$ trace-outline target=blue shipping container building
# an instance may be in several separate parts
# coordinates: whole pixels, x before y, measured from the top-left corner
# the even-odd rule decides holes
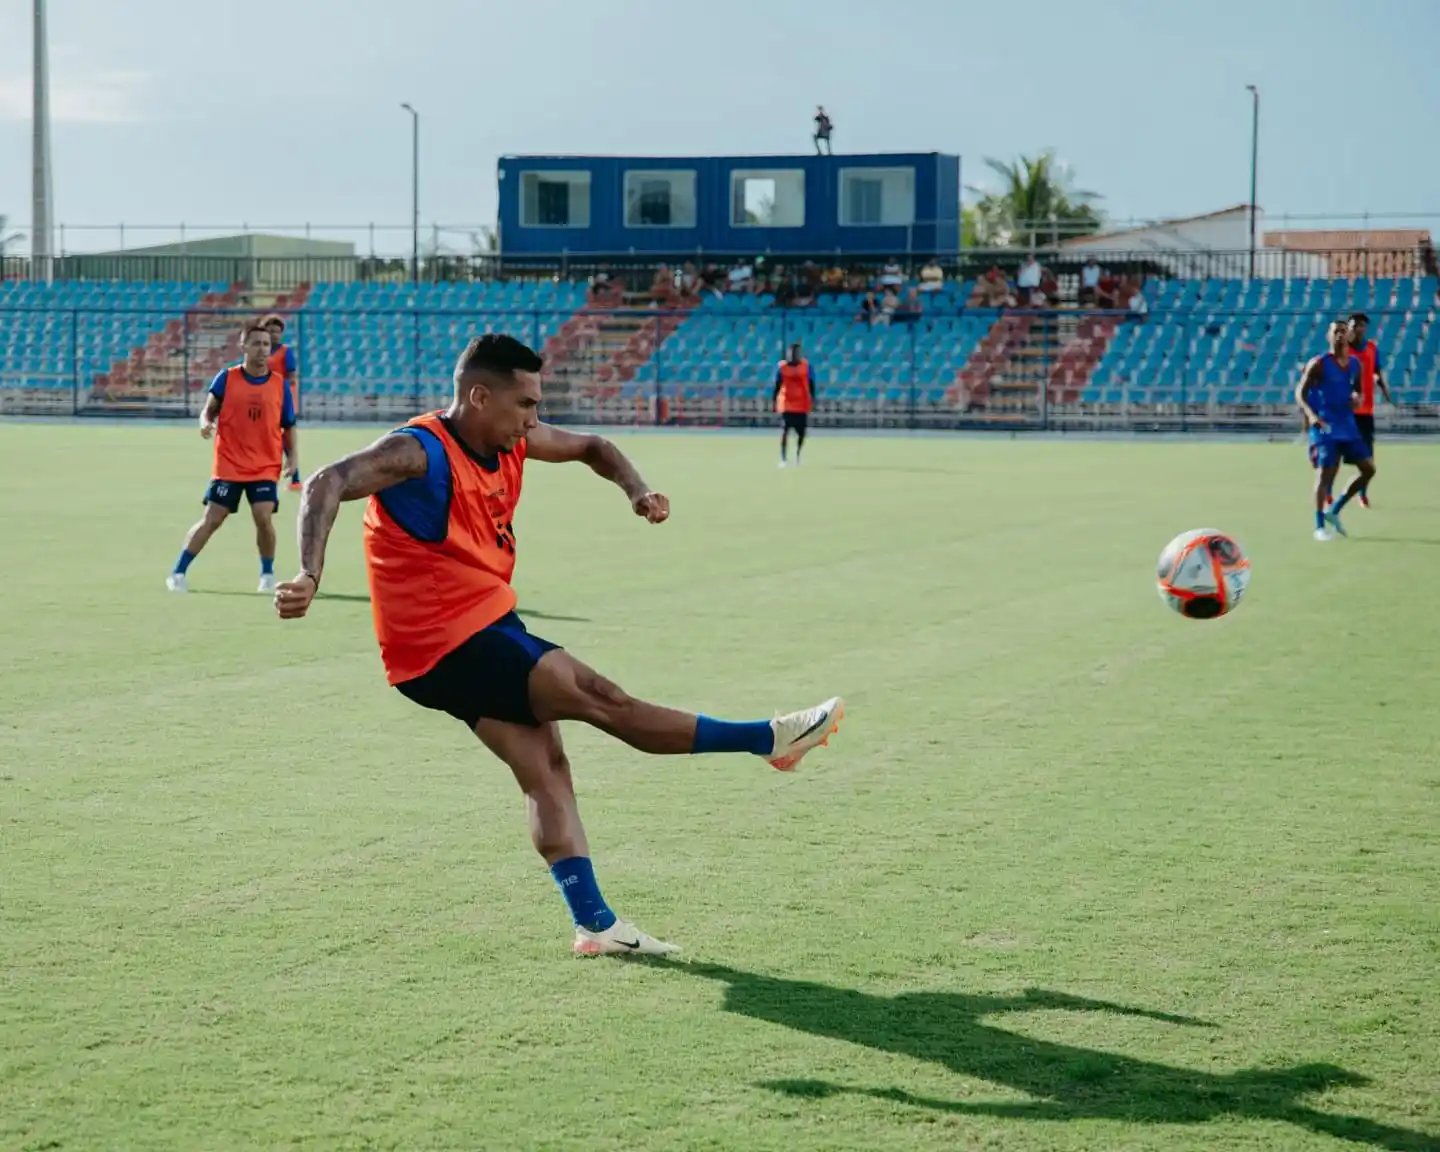
[[[958,253],[960,238],[960,158],[938,152],[831,156],[650,157],[502,156],[498,168],[500,250],[505,261],[599,258],[785,255],[794,256],[943,256]]]

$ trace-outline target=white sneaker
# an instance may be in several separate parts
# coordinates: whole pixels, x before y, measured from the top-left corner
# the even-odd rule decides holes
[[[813,708],[777,717],[770,722],[774,735],[774,746],[771,754],[766,758],[773,768],[783,771],[793,770],[808,752],[819,746],[828,745],[829,737],[836,732],[843,717],[845,704],[842,698],[836,696]]]
[[[627,921],[617,918],[614,924],[602,932],[593,932],[577,926],[573,949],[577,955],[664,955],[680,952],[679,946],[654,938]]]
[[[276,576],[272,573],[268,573],[260,576],[257,592],[261,594],[275,594],[277,582]]]
[[[1313,537],[1316,541],[1327,542],[1334,539],[1333,535],[1324,528],[1314,529]]]
[[[786,459],[783,458],[778,461],[778,467],[781,469],[785,469],[788,465]]]
[[[178,572],[171,572],[166,579],[166,586],[169,591],[173,593],[188,593],[188,587],[186,574]]]

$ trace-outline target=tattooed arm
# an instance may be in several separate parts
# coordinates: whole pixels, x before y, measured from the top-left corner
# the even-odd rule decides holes
[[[633,463],[610,441],[600,436],[576,434],[542,423],[527,436],[527,454],[529,458],[547,462],[583,462],[598,475],[620,487],[628,497],[636,514],[645,518],[651,523],[662,523],[669,516],[669,499],[648,487]]]
[[[279,616],[288,619],[304,616],[318,588],[323,569],[327,541],[342,502],[363,498],[406,480],[425,475],[427,468],[427,453],[415,436],[391,433],[366,448],[319,470],[306,481],[301,499],[298,528],[301,570],[294,580],[278,585],[275,602]]]

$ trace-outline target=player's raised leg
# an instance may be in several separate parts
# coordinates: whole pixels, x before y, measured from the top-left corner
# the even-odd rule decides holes
[[[590,724],[641,752],[657,755],[686,755],[712,753],[748,753],[763,758],[779,771],[793,770],[808,752],[828,742],[844,715],[844,701],[836,696],[816,706],[767,720],[728,721],[658,705],[634,697],[563,650],[548,651],[529,674],[529,700],[538,721],[572,720]]]
[[[547,865],[570,911],[576,932],[574,952],[584,955],[619,954],[661,955],[678,951],[676,946],[656,939],[616,915],[607,904],[596,880],[587,837],[579,814],[570,767],[556,723],[533,727],[486,718],[477,721],[474,732],[490,751],[510,768],[525,797],[532,843]]]
[[[278,506],[277,501],[258,498],[251,503],[252,516],[256,531],[256,542],[260,568],[259,582],[257,592],[272,595],[276,589],[276,578],[274,569],[277,541],[274,519]]]
[[[232,511],[226,504],[231,494],[229,487],[223,482],[213,482],[207,492],[204,516],[188,532],[182,549],[171,572],[167,577],[166,586],[170,591],[181,593],[188,591],[188,568]],[[234,493],[237,508],[239,494],[237,489]]]

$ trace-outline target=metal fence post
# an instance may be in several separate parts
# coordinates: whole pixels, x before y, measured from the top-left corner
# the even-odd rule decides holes
[[[418,306],[412,306],[411,314],[413,323],[412,336],[412,376],[413,380],[412,415],[419,414],[422,409],[420,359],[421,349],[420,312]]]
[[[653,338],[653,351],[658,358],[662,337],[662,318],[657,315],[653,320],[654,329]],[[654,421],[657,425],[663,423],[661,405],[656,404],[654,415]],[[659,374],[657,365],[657,383]]]
[[[187,308],[182,315],[182,376],[183,410],[187,417],[192,415],[191,408],[190,368],[191,326],[191,311]]]
[[[78,309],[72,309],[70,313],[70,359],[72,367],[72,416],[78,416],[80,411],[80,376],[78,334]]]

